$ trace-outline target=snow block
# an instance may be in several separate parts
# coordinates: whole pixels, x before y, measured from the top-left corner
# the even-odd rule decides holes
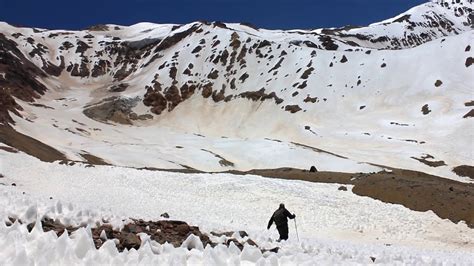
[[[198,237],[193,234],[190,234],[187,239],[182,243],[181,247],[186,248],[187,248],[188,250],[195,249],[202,251],[204,250],[204,247],[199,237]]]

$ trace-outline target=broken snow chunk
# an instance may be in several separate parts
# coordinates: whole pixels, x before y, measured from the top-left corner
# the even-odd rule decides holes
[[[105,230],[102,230],[100,234],[100,239],[105,240],[107,240],[107,236]]]
[[[188,250],[195,249],[202,251],[204,250],[203,244],[200,239],[200,238],[194,235],[195,234],[190,234],[187,238],[182,244],[181,247],[186,248],[187,248]]]
[[[245,245],[240,256],[241,260],[244,261],[257,262],[262,256],[260,249],[250,245]]]

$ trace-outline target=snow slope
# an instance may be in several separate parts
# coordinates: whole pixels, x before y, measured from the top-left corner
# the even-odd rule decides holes
[[[433,40],[411,49],[395,50],[373,50],[343,43],[336,51],[317,43],[319,37],[309,32],[256,30],[239,24],[197,23],[182,26],[141,23],[128,27],[108,25],[102,30],[74,32],[16,28],[4,23],[0,29],[11,41],[16,42],[21,53],[49,75],[39,78],[47,89],[34,107],[17,99],[24,110],[16,110],[23,118],[13,116],[18,131],[42,141],[58,149],[72,159],[81,160],[80,151],[86,151],[115,164],[139,167],[180,168],[184,165],[207,171],[230,169],[219,164],[214,153],[232,162],[234,169],[242,170],[288,166],[305,168],[316,162],[321,169],[334,170],[318,153],[309,156],[308,151],[298,151],[296,156],[273,156],[277,150],[284,154],[292,148],[291,141],[323,149],[350,158],[348,164],[367,162],[417,170],[457,179],[451,167],[472,162],[472,153],[465,146],[472,143],[472,122],[462,117],[470,110],[463,105],[472,99],[473,70],[464,64],[471,51],[466,48],[472,43],[473,33],[469,26],[471,3],[463,2],[447,6],[431,2],[414,8],[399,16],[409,16],[411,20],[392,19],[347,32],[359,36],[376,36],[381,32],[389,31],[391,39],[404,37],[407,31],[431,29]],[[108,101],[111,97],[136,102],[127,107],[110,110],[100,115],[84,115],[83,111]],[[429,155],[447,165],[434,168],[413,159]],[[274,146],[258,156],[243,156],[238,147],[248,150],[258,150],[261,146]],[[373,167],[340,167],[339,171],[373,171]],[[169,136],[160,130],[167,127],[179,141],[168,142]],[[183,146],[189,139],[191,151],[176,151],[175,146]],[[450,21],[435,24],[427,14]],[[135,159],[124,161],[114,156],[126,153]],[[204,135],[210,141],[204,141],[188,134]],[[410,21],[415,29],[399,29]],[[134,115],[149,115],[142,120],[130,119]],[[276,139],[284,142],[271,145],[266,139]],[[308,46],[304,38],[309,38],[317,44]],[[196,157],[205,158],[206,162],[193,162]],[[124,91],[112,90],[118,86],[127,86]],[[444,24],[452,25],[453,29],[446,31]],[[117,121],[133,127],[112,124]],[[231,141],[222,141],[221,137],[229,137]],[[157,154],[159,158],[152,158],[150,154]],[[357,149],[348,149],[348,143]],[[52,72],[51,65],[59,68]],[[436,35],[432,27],[440,30]]]
[[[163,212],[168,211],[173,219],[184,219],[200,226],[204,231],[240,229],[244,228],[259,245],[265,247],[281,246],[281,250],[276,254],[267,253],[263,254],[257,249],[247,246],[241,253],[237,248],[219,246],[202,250],[179,248],[146,241],[138,251],[132,250],[118,254],[112,241],[96,251],[86,230],[81,230],[69,238],[64,236],[57,239],[54,233],[43,233],[37,228],[28,234],[25,226],[16,225],[7,227],[1,222],[0,231],[3,246],[0,255],[7,265],[22,265],[31,263],[88,264],[93,263],[116,264],[143,264],[160,263],[171,265],[239,265],[288,265],[336,264],[353,265],[372,263],[370,256],[376,258],[376,263],[384,265],[425,264],[470,265],[474,258],[474,232],[463,223],[455,224],[439,218],[431,212],[415,212],[398,205],[386,204],[369,198],[356,196],[349,191],[337,191],[338,184],[323,184],[263,178],[255,176],[235,176],[227,174],[183,174],[131,169],[109,166],[97,166],[89,169],[82,165],[70,166],[46,163],[22,154],[1,154],[1,159],[10,163],[0,166],[6,177],[1,181],[7,184],[15,181],[16,187],[0,185],[0,215],[5,219],[9,216],[31,221],[46,215],[68,224],[88,223],[92,226],[104,217],[119,227],[126,217],[155,219]],[[300,240],[297,240],[291,222],[289,241],[279,244],[269,241],[277,238],[276,230],[265,231],[269,216],[283,197],[289,210],[296,213]],[[22,167],[23,161],[35,167],[34,173]]]
[[[474,57],[472,21],[472,3],[463,1],[453,5],[430,2],[411,9],[398,17],[362,28],[338,31],[271,31],[235,24],[197,22],[185,25],[141,23],[129,27],[109,25],[82,31],[72,31],[17,28],[2,22],[0,30],[5,35],[3,44],[18,48],[3,51],[11,58],[3,66],[5,77],[0,82],[5,87],[4,108],[7,123],[14,124],[16,130],[55,148],[73,160],[85,160],[81,154],[90,153],[113,165],[182,169],[189,167],[205,171],[246,170],[261,168],[293,167],[306,169],[313,165],[322,170],[346,172],[370,172],[382,169],[365,163],[415,170],[467,182],[472,181],[451,171],[457,166],[473,164],[472,88],[474,82],[473,68],[469,63]],[[414,32],[419,35],[427,30],[430,36],[414,44],[390,47],[384,42],[365,43],[367,38],[381,38],[381,32],[388,32],[390,40],[401,40]],[[354,44],[343,40],[343,34],[355,35],[360,44]],[[33,80],[22,82],[21,72],[36,73]]]
[[[372,24],[367,27],[348,27],[336,29],[324,29],[318,32],[326,33],[332,35],[336,38],[347,42],[352,41],[363,47],[367,47],[379,49],[402,49],[417,46],[423,43],[447,36],[456,35],[463,32],[472,30],[472,26],[474,18],[472,15],[472,1],[455,1],[433,0],[415,7],[393,18]]]

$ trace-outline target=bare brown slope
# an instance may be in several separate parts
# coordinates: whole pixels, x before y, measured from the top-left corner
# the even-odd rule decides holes
[[[441,218],[448,219],[456,223],[460,221],[465,221],[469,227],[474,228],[474,184],[468,184],[430,175],[424,173],[406,170],[394,169],[392,173],[381,172],[354,181],[353,193],[363,196],[366,196],[386,202],[400,204],[410,209],[417,211],[426,211],[431,210]]]
[[[39,159],[46,162],[53,162],[57,160],[68,160],[66,156],[62,153],[48,145],[44,143],[30,137],[18,132],[14,129],[8,126],[0,125],[0,142],[5,144]]]

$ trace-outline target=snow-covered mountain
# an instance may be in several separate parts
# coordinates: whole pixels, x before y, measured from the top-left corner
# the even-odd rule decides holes
[[[6,23],[0,23],[0,123],[0,141],[46,161],[65,159],[80,161],[91,160],[122,166],[182,169],[191,168],[206,171],[245,170],[264,168],[292,167],[305,169],[312,165],[323,171],[356,172],[374,172],[386,167],[409,169],[466,181],[472,178],[473,145],[474,23],[472,1],[439,1],[420,5],[396,17],[366,27],[286,31],[257,29],[248,25],[213,22],[197,22],[184,25],[141,23],[132,26],[100,25],[81,31],[53,30],[14,27]]]
[[[52,30],[16,27],[0,21],[0,214],[0,261],[6,265],[60,264],[73,265],[109,264],[138,265],[363,265],[375,263],[382,265],[471,265],[474,260],[474,168],[473,164],[474,68],[474,6],[471,0],[438,1],[419,5],[394,18],[362,27],[286,31],[258,29],[250,25],[215,22],[196,22],[184,25],[141,23],[132,26],[98,25],[82,31]],[[275,242],[279,235],[274,228],[266,229],[269,216],[282,200],[297,219],[290,221],[289,241]]]

